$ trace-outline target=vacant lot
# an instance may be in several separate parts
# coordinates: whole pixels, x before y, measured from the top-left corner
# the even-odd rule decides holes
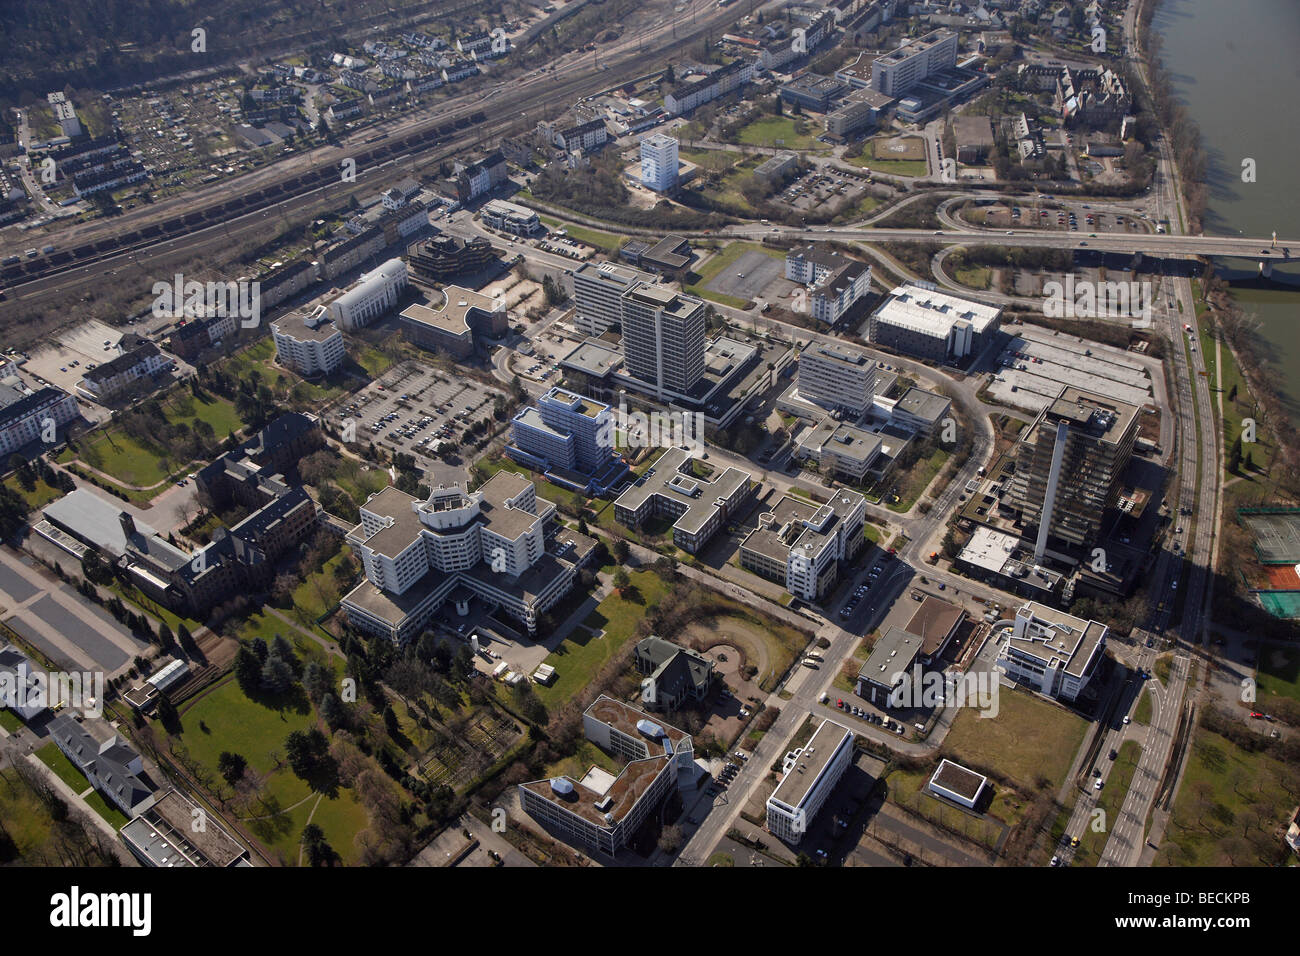
[[[1063,782],[1087,728],[1087,722],[1076,714],[1024,692],[1000,687],[998,716],[984,719],[974,708],[967,708],[958,714],[942,748],[955,760],[1003,774],[1027,792],[1033,790],[1039,778],[1046,778],[1054,789]]]
[[[734,242],[713,256],[688,276],[688,283],[685,287],[686,292],[739,308],[746,304],[747,298],[714,291],[713,280],[725,271],[735,272],[734,265],[749,253],[758,253],[774,259],[784,260],[784,251],[768,248],[756,243]]]

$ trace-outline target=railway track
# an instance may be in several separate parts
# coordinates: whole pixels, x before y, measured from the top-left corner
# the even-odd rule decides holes
[[[672,47],[688,44],[730,18],[725,10],[700,17],[696,24],[681,27],[673,37],[664,25],[653,39],[625,40],[603,55],[604,68],[569,66],[569,76],[544,75],[511,91],[507,81],[497,88],[499,98],[485,103],[495,91],[478,94],[479,101],[457,105],[430,122],[361,146],[282,180],[154,222],[0,268],[0,285],[17,294],[9,300],[30,305],[47,296],[64,294],[66,285],[41,290],[41,283],[134,252],[137,264],[147,265],[148,259],[138,254],[155,250],[171,259],[184,253],[186,247],[201,248],[205,241],[198,233],[215,226],[228,226],[227,238],[265,228],[249,216],[342,182],[336,160],[345,157],[355,160],[358,176],[395,162],[434,162],[510,133],[520,125],[520,115],[562,108],[582,96],[610,88],[613,78],[637,75]],[[366,182],[366,190],[378,189],[378,183]],[[231,225],[233,219],[247,218],[245,224]],[[9,310],[0,304],[0,317]]]

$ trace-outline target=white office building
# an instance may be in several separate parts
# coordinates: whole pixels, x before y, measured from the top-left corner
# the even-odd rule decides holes
[[[998,328],[1002,308],[939,291],[930,283],[914,282],[897,287],[869,319],[869,341],[909,354],[929,358],[940,362],[963,359],[978,354],[988,345]]]
[[[841,411],[855,418],[859,417],[872,407],[877,373],[877,363],[864,353],[840,346],[813,344],[803,350],[798,359],[797,385],[799,396],[832,411]]]
[[[481,214],[483,223],[492,228],[518,236],[532,236],[543,230],[538,216],[532,209],[502,200],[492,200],[484,205]]]
[[[1016,610],[1014,627],[1000,647],[996,665],[1008,678],[1049,696],[1069,702],[1076,700],[1095,674],[1104,655],[1108,626],[1095,621],[1086,620],[1031,601]]]
[[[350,331],[367,326],[377,318],[395,307],[409,283],[409,276],[406,264],[401,258],[393,258],[368,273],[363,274],[356,285],[328,305],[329,317],[343,329]]]
[[[906,43],[890,53],[877,58],[872,64],[872,88],[889,96],[899,96],[911,89],[914,85],[932,74],[955,66],[958,49],[958,34],[950,29],[937,29],[928,34]]]
[[[674,138],[661,133],[656,133],[642,139],[640,146],[641,170],[641,182],[644,187],[659,192],[666,192],[675,188],[678,182],[678,141]]]
[[[787,754],[784,761],[782,779],[767,801],[767,828],[776,837],[789,844],[798,844],[852,761],[854,752],[853,733],[848,729],[832,721],[823,722],[806,745]]]
[[[320,306],[311,314],[294,313],[277,320],[272,325],[273,338],[276,346],[278,362],[307,377],[321,374],[329,374],[341,367],[346,356],[345,342],[342,333],[330,318],[326,307]]]

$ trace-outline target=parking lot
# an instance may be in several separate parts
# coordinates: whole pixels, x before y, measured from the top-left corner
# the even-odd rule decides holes
[[[1150,376],[1141,363],[1133,360],[1123,351],[1067,335],[1053,335],[1050,331],[1018,327],[997,361],[1000,368],[989,384],[989,392],[998,402],[1037,412],[1058,395],[1063,384],[1076,386],[1140,406],[1153,402]]]
[[[495,398],[504,397],[503,393],[473,380],[452,377],[432,368],[409,362],[396,367],[355,395],[344,399],[330,413],[338,422],[355,421],[357,443],[370,443],[410,455],[427,468],[433,480],[463,480],[460,467],[448,468],[445,464],[446,455],[461,444],[477,422],[492,423]]]
[[[770,256],[761,251],[750,250],[745,252],[729,267],[721,271],[705,285],[711,291],[747,300],[755,299],[777,280],[784,281],[784,260]]]
[[[832,212],[855,205],[867,194],[866,184],[851,177],[825,173],[811,172],[793,181],[774,197],[798,211],[805,212],[823,207]]]
[[[86,372],[118,356],[118,345],[124,334],[122,330],[113,328],[97,320],[91,320],[61,334],[59,339],[34,348],[28,353],[30,357],[22,366],[25,372],[69,393],[73,393]]]

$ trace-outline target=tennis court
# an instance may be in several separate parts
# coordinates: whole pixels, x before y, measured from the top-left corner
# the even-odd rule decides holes
[[[1300,508],[1244,508],[1238,510],[1238,520],[1252,534],[1258,559],[1261,563],[1269,565],[1281,564],[1294,565],[1300,562]]]
[[[1277,618],[1286,619],[1300,618],[1300,591],[1259,591],[1257,595],[1263,608],[1269,613]]]

